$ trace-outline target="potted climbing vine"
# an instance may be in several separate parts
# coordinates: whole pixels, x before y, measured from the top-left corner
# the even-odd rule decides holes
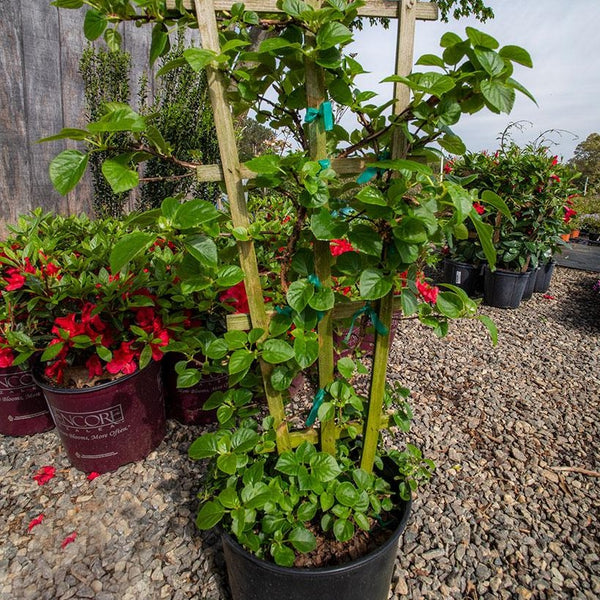
[[[464,240],[470,223],[492,268],[495,260],[491,226],[483,222],[473,203],[495,204],[495,194],[481,198],[452,181],[441,181],[429,164],[439,164],[440,148],[457,155],[467,149],[450,128],[464,115],[486,108],[496,112],[510,112],[517,91],[529,94],[512,76],[515,63],[531,67],[529,54],[517,46],[501,46],[493,37],[469,27],[464,37],[448,33],[441,38],[442,55],[426,55],[417,60],[424,72],[389,76],[388,81],[411,92],[407,103],[376,102],[376,93],[359,89],[360,57],[348,51],[363,2],[282,0],[258,14],[236,3],[215,21],[213,9],[205,3],[92,0],[85,21],[87,35],[117,42],[120,20],[153,21],[151,56],[154,60],[168,49],[168,32],[176,26],[198,26],[207,47],[187,49],[182,59],[162,66],[163,73],[185,61],[195,70],[206,69],[216,111],[224,121],[252,109],[260,122],[294,137],[295,142],[285,154],[267,153],[238,167],[221,126],[221,155],[228,196],[229,225],[205,230],[186,245],[191,261],[180,274],[189,290],[205,283],[202,266],[218,254],[226,257],[229,242],[237,242],[249,314],[231,321],[229,329],[211,349],[212,358],[227,364],[229,389],[214,394],[205,408],[217,410],[218,428],[200,436],[189,449],[191,458],[208,462],[199,489],[198,528],[221,527],[232,595],[236,600],[272,597],[299,599],[335,594],[346,599],[387,599],[398,539],[408,518],[412,492],[432,475],[433,464],[395,432],[408,430],[411,418],[407,389],[386,383],[392,313],[399,310],[405,318],[416,318],[443,337],[452,318],[480,318],[495,338],[495,328],[463,290],[448,284],[442,291],[424,279],[424,267],[449,236]],[[128,131],[131,148],[104,163],[103,172],[114,190],[136,186],[139,164],[153,155],[177,162],[168,142],[129,106],[109,105],[103,117],[83,130],[65,130],[56,136],[88,141],[88,151],[67,150],[55,158],[49,170],[56,187],[64,193],[76,185],[91,152],[108,149],[114,131]],[[291,230],[284,246],[278,248],[279,277],[262,277],[253,243],[268,245],[270,237],[258,231],[237,195],[243,174],[249,189],[284,195],[291,202]],[[335,360],[333,323],[345,317],[349,328],[367,315],[376,333],[374,357],[370,368],[349,355]],[[205,206],[187,210],[173,198],[145,217],[157,219],[163,237],[168,240],[175,215],[189,219],[191,228],[202,222]],[[113,267],[127,273],[129,259],[146,250],[152,240],[125,237],[113,248]],[[288,389],[298,373],[317,370],[313,395],[306,403],[287,405]],[[356,127],[334,122],[336,106],[356,118]],[[71,9],[81,1],[57,0],[53,4]],[[256,45],[253,27],[269,33]],[[209,172],[200,164],[189,164],[200,174]]]

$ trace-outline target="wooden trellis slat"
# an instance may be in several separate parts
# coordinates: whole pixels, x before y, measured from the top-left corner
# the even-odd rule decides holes
[[[398,0],[367,0],[365,6],[361,7],[358,12],[359,16],[389,18],[394,19],[398,17]],[[244,3],[246,10],[257,12],[270,13],[277,13],[282,12],[277,6],[277,0],[246,0]],[[429,20],[434,21],[438,19],[439,10],[435,2],[416,2],[415,11],[417,20]],[[214,7],[216,11],[229,11],[233,3],[231,0],[214,0]],[[184,0],[183,7],[189,11],[195,12],[194,0]],[[176,10],[176,0],[167,0],[166,6],[170,10]]]

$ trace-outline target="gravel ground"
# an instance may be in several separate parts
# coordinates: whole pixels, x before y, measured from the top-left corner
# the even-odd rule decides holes
[[[419,492],[409,524],[401,540],[390,599],[500,599],[600,598],[600,426],[600,297],[590,290],[598,275],[558,268],[547,298],[537,294],[517,310],[481,309],[495,320],[500,330],[499,346],[493,348],[481,323],[472,321],[453,324],[447,338],[440,340],[414,322],[402,323],[394,344],[389,374],[411,388],[415,419],[411,440],[438,464],[434,480]],[[0,437],[0,517],[5,524],[0,535],[0,600],[91,598],[102,600],[206,599],[229,600],[216,535],[196,532],[193,521],[200,466],[186,459],[187,446],[201,430],[169,422],[166,440],[147,459],[89,481],[84,474],[70,467],[54,431],[26,438]],[[56,477],[41,487],[31,477],[44,465],[56,466]],[[29,522],[42,513],[45,519],[28,533]]]

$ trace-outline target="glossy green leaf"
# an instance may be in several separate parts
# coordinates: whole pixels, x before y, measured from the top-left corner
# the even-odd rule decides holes
[[[84,173],[88,163],[88,155],[76,150],[65,150],[52,159],[49,168],[49,176],[55,188],[61,195],[65,195],[75,187],[80,180]]]
[[[83,29],[85,36],[88,40],[93,41],[97,39],[102,35],[108,24],[108,22],[105,16],[96,10],[88,10],[85,15]]]
[[[292,531],[288,537],[289,542],[293,545],[296,550],[304,553],[312,551],[316,546],[316,539],[312,533],[304,527],[300,526],[296,526]]]
[[[210,529],[220,522],[225,513],[224,508],[218,502],[210,501],[206,501],[202,506],[196,518],[196,526],[202,530],[206,530]]]
[[[287,302],[292,309],[298,312],[303,311],[314,294],[315,290],[314,286],[306,280],[296,280],[290,284],[288,291],[286,295]]]
[[[513,88],[509,86],[494,80],[486,80],[481,82],[480,87],[482,93],[485,99],[491,107],[495,109],[499,112],[510,113],[513,107],[515,99],[515,92]]]
[[[353,524],[349,521],[345,519],[339,519],[334,522],[333,531],[335,536],[337,540],[341,542],[345,542],[349,540],[353,537],[354,533],[354,528]]]
[[[110,265],[112,273],[117,273],[126,265],[135,258],[147,250],[156,239],[156,235],[152,233],[147,233],[139,231],[127,234],[119,239],[114,246],[110,255]]]
[[[317,46],[321,50],[333,47],[338,47],[352,41],[352,32],[344,25],[337,21],[329,21],[318,30],[316,38]]]
[[[361,275],[359,283],[359,286],[361,297],[367,300],[375,300],[381,298],[391,291],[393,284],[393,280],[388,276],[386,276],[378,270],[370,268],[364,271]]]
[[[187,48],[183,53],[184,58],[193,70],[197,72],[201,71],[214,60],[217,55],[214,51],[201,48]]]
[[[189,236],[185,238],[184,245],[188,252],[199,262],[203,265],[209,268],[216,268],[218,263],[218,251],[215,242],[209,237],[202,235],[195,236]]]
[[[501,48],[498,53],[502,57],[518,63],[524,66],[531,68],[533,67],[533,63],[530,54],[526,50],[521,47],[512,45],[508,45]]]
[[[282,363],[294,358],[294,350],[290,344],[283,340],[277,339],[267,339],[263,345],[262,352],[262,359],[271,364],[277,364]]]
[[[494,50],[498,48],[499,44],[496,39],[489,35],[474,28],[470,27],[466,27],[466,31],[467,35],[473,46],[479,46],[490,49]]]
[[[110,185],[113,192],[117,194],[128,191],[136,187],[139,182],[139,175],[137,171],[129,166],[129,155],[123,155],[112,159],[108,159],[103,162],[101,169],[104,176]]]

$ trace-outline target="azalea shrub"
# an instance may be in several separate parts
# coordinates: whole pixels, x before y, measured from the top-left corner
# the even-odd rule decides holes
[[[195,269],[197,263],[185,249],[186,244],[193,249],[204,242],[196,232],[183,234],[176,228],[158,233],[153,218],[151,228],[140,215],[128,221],[109,218],[91,221],[85,217],[62,217],[37,211],[28,217],[22,217],[9,238],[1,243],[0,256],[2,289],[0,366],[12,366],[37,358],[44,364],[43,373],[48,380],[57,384],[78,387],[133,373],[153,360],[158,362],[167,351],[176,351],[191,359],[206,347],[213,330],[222,333],[228,307],[219,301],[219,294],[242,279],[239,268],[222,273],[220,283],[216,283],[219,271],[216,245],[214,249],[213,269],[196,269],[197,277],[182,284],[181,274]],[[125,272],[111,264],[111,253],[124,237],[146,240],[145,251],[129,257],[132,268]]]
[[[483,152],[467,154],[445,164],[445,177],[477,193],[494,193],[501,202],[479,204],[476,209],[484,222],[493,228],[493,239],[499,267],[512,270],[524,270],[548,262],[563,244],[560,235],[570,232],[570,222],[577,214],[573,207],[576,190],[574,183],[578,176],[577,172],[549,152],[546,146],[530,144],[524,147],[511,143],[494,153]],[[465,240],[453,235],[449,240],[449,251],[452,256],[472,263],[486,260],[481,245],[474,235],[469,235]]]

